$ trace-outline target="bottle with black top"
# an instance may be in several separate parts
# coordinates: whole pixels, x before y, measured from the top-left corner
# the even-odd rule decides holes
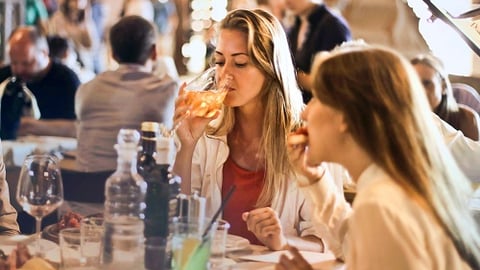
[[[142,151],[139,157],[138,166],[139,173],[143,176],[147,184],[145,218],[145,227],[144,231],[145,243],[145,269],[170,269],[169,235],[170,235],[169,225],[171,217],[176,211],[176,200],[172,200],[172,197],[176,197],[174,185],[179,184],[179,178],[174,176],[170,171],[172,161],[173,139],[169,137],[165,138],[159,134],[160,128],[160,124],[156,122],[143,122],[141,127],[142,139]]]
[[[149,176],[156,166],[156,160],[155,160],[158,134],[159,130],[159,123],[155,122],[142,122],[141,127],[141,140],[140,142],[141,146],[141,150],[138,155],[137,168],[138,173],[145,179],[145,176]]]

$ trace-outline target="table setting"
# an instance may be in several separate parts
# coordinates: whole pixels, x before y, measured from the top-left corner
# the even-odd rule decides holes
[[[235,270],[250,269],[264,270],[273,269],[281,254],[288,254],[288,251],[271,251],[262,246],[252,245],[245,239],[241,237],[229,234],[227,238],[227,244],[225,247],[226,253],[222,267],[214,268],[209,269]],[[324,253],[301,251],[302,255],[313,265],[314,269],[344,269],[344,264],[335,260],[333,255],[329,253]],[[7,255],[11,253],[18,243],[26,244],[31,252],[35,249],[35,235],[16,235],[14,236],[0,236],[0,249]],[[45,251],[44,259],[51,264],[56,269],[70,269],[61,267],[61,251],[60,244],[45,239],[41,239],[41,244]],[[75,269],[101,269],[100,265],[98,268],[88,266],[84,266]],[[68,253],[75,253],[70,246]],[[89,250],[91,255],[92,249]]]
[[[288,251],[271,251],[264,247],[250,244],[247,239],[234,235],[228,234],[227,239],[227,243],[225,246],[225,256],[221,267],[213,268],[209,268],[212,270],[216,269],[231,270],[253,269],[264,270],[273,269],[281,254],[288,254]],[[301,254],[313,265],[314,269],[344,269],[344,264],[335,260],[333,254],[328,253],[324,253],[301,251]],[[14,236],[0,236],[0,249],[6,254],[10,254],[15,247],[20,243],[26,244],[32,254],[35,249],[35,235],[16,235]],[[56,269],[72,269],[70,268],[61,268],[61,245],[50,240],[40,239],[44,254],[44,259],[51,264]],[[85,265],[85,266],[76,267],[76,269],[101,269],[101,266],[94,267]],[[66,252],[75,255],[75,250],[72,252],[72,247],[68,247]],[[80,236],[80,228],[68,228],[77,230],[72,231]],[[92,243],[89,247],[90,255],[96,251],[91,249]],[[77,259],[78,263],[83,260]],[[75,259],[70,258],[70,262]]]
[[[273,269],[282,254],[288,255],[288,251],[272,251],[263,246],[252,245],[247,239],[229,233],[230,224],[221,218],[221,214],[236,188],[233,185],[223,199],[220,206],[212,217],[206,217],[205,212],[206,198],[200,197],[197,192],[190,195],[181,194],[176,197],[175,210],[176,214],[168,221],[166,236],[157,238],[147,234],[147,221],[128,215],[107,215],[108,211],[101,210],[95,214],[83,215],[73,212],[64,213],[56,224],[45,227],[42,232],[40,225],[42,218],[60,207],[64,202],[63,184],[58,157],[52,154],[34,154],[26,157],[22,165],[14,198],[24,211],[36,219],[36,229],[33,235],[25,235],[7,236],[0,238],[0,248],[7,256],[24,245],[29,259],[25,264],[34,258],[37,266],[40,261],[51,268],[34,268],[34,270],[69,269],[75,270],[106,269],[118,270],[151,269],[195,270],[200,269]],[[342,264],[337,262],[332,254],[301,251],[303,256],[318,269],[342,269]],[[20,265],[17,269],[31,270]]]
[[[63,152],[67,152],[77,148],[77,141],[75,138],[51,136],[37,136],[30,135],[19,137],[15,140],[2,140],[3,154],[4,161],[7,167],[12,166],[21,166],[26,157],[31,154],[49,154],[62,155]]]

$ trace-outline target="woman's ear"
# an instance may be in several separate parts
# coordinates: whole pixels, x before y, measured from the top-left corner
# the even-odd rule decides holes
[[[151,51],[150,58],[152,61],[156,61],[157,59],[158,54],[157,53],[156,45],[154,43],[151,48]]]
[[[341,133],[345,133],[348,132],[349,128],[343,113],[340,113],[339,118],[338,116],[339,125],[338,123],[339,130]]]

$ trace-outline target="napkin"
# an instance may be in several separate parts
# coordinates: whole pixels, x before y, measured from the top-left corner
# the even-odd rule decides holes
[[[291,258],[291,254],[286,250],[277,251],[261,254],[247,255],[239,257],[239,259],[244,260],[263,262],[275,263],[279,262],[280,256],[283,254]],[[324,253],[305,251],[300,251],[300,253],[305,259],[305,260],[311,264],[319,263],[321,262],[335,260],[335,256],[331,253]]]

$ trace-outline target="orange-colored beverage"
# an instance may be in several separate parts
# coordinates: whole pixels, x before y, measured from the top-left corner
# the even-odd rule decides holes
[[[194,115],[200,117],[212,117],[218,109],[220,109],[226,96],[227,91],[222,91],[209,90],[205,91],[189,91],[185,92],[185,102],[187,106],[188,104],[192,108],[190,112]]]

